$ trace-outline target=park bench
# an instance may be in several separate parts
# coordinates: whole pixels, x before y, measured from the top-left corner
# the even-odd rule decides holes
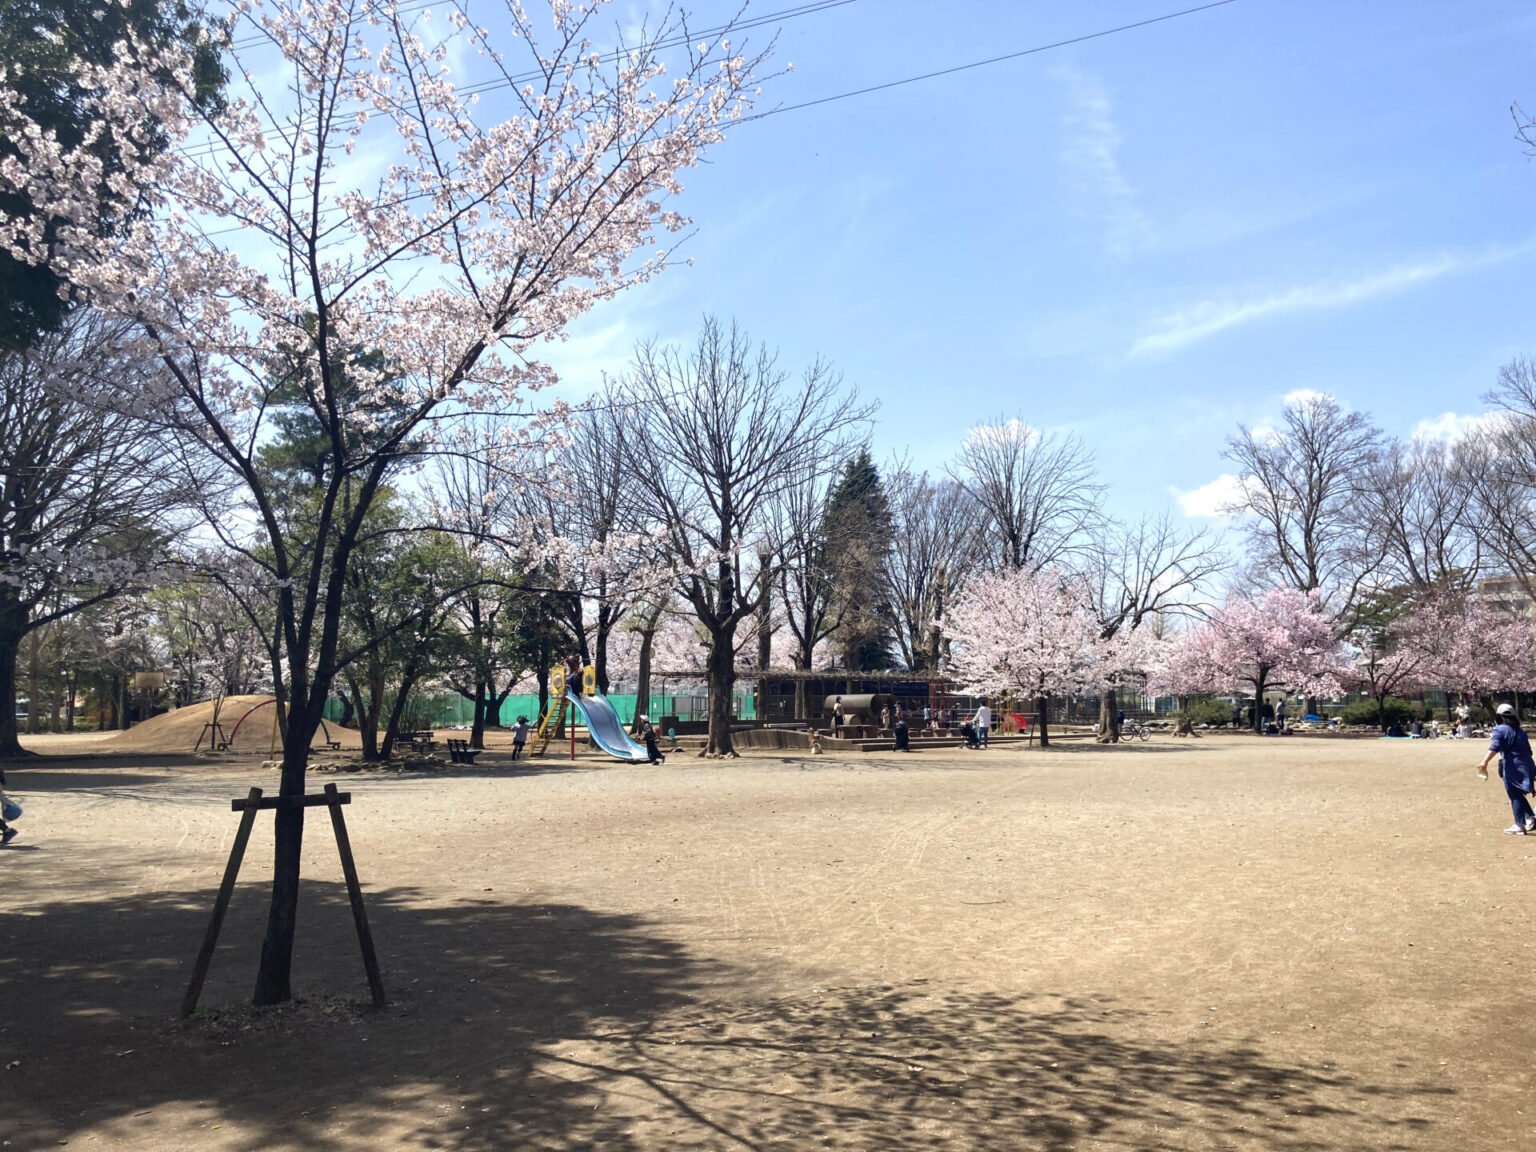
[[[435,745],[434,733],[430,730],[422,731],[402,731],[397,738],[400,743],[409,743],[413,751],[422,752],[431,752]]]
[[[480,750],[471,749],[467,741],[449,738],[447,742],[451,760],[455,763],[474,764],[476,757],[480,754]]]

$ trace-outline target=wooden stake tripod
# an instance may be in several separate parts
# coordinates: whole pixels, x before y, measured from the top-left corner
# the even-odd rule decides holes
[[[204,725],[203,729],[194,748],[194,752],[198,752],[205,737],[209,743],[210,751],[222,751],[228,747],[228,739],[225,735],[219,720],[220,714],[225,697],[221,694],[214,702],[212,719]]]
[[[384,1008],[385,994],[353,856],[341,808],[350,803],[350,793],[340,793],[334,784],[326,784],[323,794],[263,798],[262,789],[253,787],[247,798],[231,800],[232,810],[243,812],[204,940],[194,963],[192,975],[181,1006],[181,1017],[188,1017],[195,1011],[232,895],[245,850],[259,810],[286,807],[325,807],[329,808],[374,1009]]]

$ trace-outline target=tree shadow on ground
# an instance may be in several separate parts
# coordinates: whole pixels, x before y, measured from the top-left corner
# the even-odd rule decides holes
[[[295,979],[306,1000],[288,1009],[260,1012],[245,1008],[264,911],[263,885],[242,885],[203,1001],[214,1009],[186,1024],[171,1022],[208,909],[207,890],[35,904],[0,918],[7,943],[0,961],[0,1060],[7,1090],[6,1136],[14,1149],[43,1148],[88,1132],[110,1146],[179,1147],[220,1124],[217,1147],[248,1149],[436,1148],[466,1152],[525,1149],[1072,1148],[1099,1141],[1140,1148],[1260,1144],[1271,1149],[1394,1149],[1422,1142],[1440,1088],[1365,1083],[1339,1071],[1295,1066],[1251,1048],[1162,1041],[1155,1016],[1114,1003],[909,986],[823,990],[768,1001],[724,988],[731,973],[695,956],[642,919],[565,904],[511,905],[489,891],[445,905],[407,888],[368,896],[392,1004],[380,1014],[362,1010],[363,979],[343,889],[314,881],[305,887]]]
[[[554,758],[520,759],[513,761],[509,754],[482,756],[473,764],[444,763],[440,768],[425,769],[370,766],[355,773],[345,770],[326,774],[342,786],[349,777],[400,779],[435,779],[456,778],[479,779],[518,779],[549,775],[577,775],[631,766],[626,762],[614,759],[589,757],[572,761]]]
[[[6,945],[0,960],[0,1066],[8,1064],[6,1134],[13,1148],[52,1146],[85,1129],[114,1131],[128,1144],[169,1104],[183,1105],[249,1140],[240,1147],[321,1149],[366,1146],[375,1128],[402,1145],[465,1150],[627,1145],[614,1116],[593,1109],[592,1090],[575,1081],[537,1073],[535,1045],[603,1024],[644,1021],[688,1003],[692,983],[708,969],[633,918],[567,905],[507,905],[487,892],[443,906],[408,888],[367,894],[391,1004],[380,1014],[364,1010],[366,988],[344,887],[309,880],[301,904],[294,986],[305,999],[290,1008],[258,1012],[247,1007],[265,911],[265,884],[239,885],[197,1019],[173,1022],[213,895],[206,890],[34,904],[0,917]]]
[[[658,1137],[672,1118],[663,1114],[651,1126],[655,1146],[896,1150],[952,1148],[1072,1149],[1088,1143],[1139,1148],[1259,1146],[1285,1150],[1398,1149],[1421,1146],[1445,1087],[1370,1084],[1338,1071],[1287,1065],[1251,1047],[1161,1043],[1149,1014],[1088,999],[943,992],[919,982],[901,988],[823,989],[810,996],[711,1014],[679,1013],[664,1025],[590,1034],[559,1058],[587,1074],[646,1088],[678,1113],[706,1117],[712,1137],[673,1143]]]

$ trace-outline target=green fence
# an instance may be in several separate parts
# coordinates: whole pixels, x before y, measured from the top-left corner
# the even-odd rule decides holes
[[[472,701],[456,694],[420,700],[412,706],[418,722],[437,728],[472,725],[474,708]],[[646,715],[655,721],[665,715],[675,715],[684,720],[704,720],[707,715],[707,697],[691,695],[650,695]],[[500,724],[510,727],[521,716],[526,716],[530,724],[537,724],[539,717],[539,700],[536,694],[509,695],[500,708]],[[607,697],[623,723],[632,723],[639,697],[632,694],[612,694]],[[736,694],[734,713],[740,720],[756,719],[755,700],[752,694]],[[334,698],[327,702],[326,719],[338,722],[346,711],[341,701]]]

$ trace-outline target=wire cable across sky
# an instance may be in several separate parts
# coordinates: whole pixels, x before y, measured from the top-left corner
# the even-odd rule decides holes
[[[804,109],[1004,62],[1176,19],[1231,4],[1237,0],[1212,0],[1212,2],[1126,24],[972,62],[764,111],[743,117],[733,123],[732,127],[784,113]]]

